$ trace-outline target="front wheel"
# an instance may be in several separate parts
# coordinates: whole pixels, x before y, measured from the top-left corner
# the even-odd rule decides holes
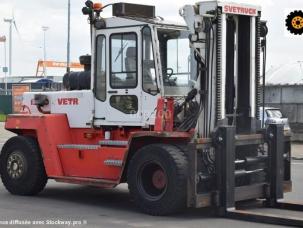
[[[17,195],[33,195],[37,194],[44,189],[47,182],[47,177],[44,166],[40,150],[36,139],[29,137],[21,136],[17,136],[11,138],[5,143],[1,152],[0,159],[0,172],[2,181],[6,189],[11,193]]]
[[[165,215],[174,213],[181,210],[186,206],[187,186],[187,175],[188,165],[187,160],[183,152],[178,148],[172,145],[162,144],[153,144],[146,146],[136,152],[130,163],[128,173],[128,182],[130,193],[138,207],[145,213],[153,215]]]

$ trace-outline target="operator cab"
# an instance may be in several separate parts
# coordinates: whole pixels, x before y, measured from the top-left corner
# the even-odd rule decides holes
[[[155,123],[157,101],[160,96],[166,96],[183,97],[192,89],[196,75],[195,74],[196,69],[192,51],[189,45],[189,32],[187,27],[183,25],[177,25],[166,22],[163,19],[155,17],[153,6],[146,6],[124,3],[118,3],[113,5],[113,17],[102,19],[101,27],[96,26],[96,22],[92,27],[92,34],[93,38],[92,53],[96,53],[92,56],[92,78],[91,87],[94,88],[95,100],[95,115],[94,126],[101,126],[108,125],[149,127]],[[145,15],[141,12],[148,12]]]

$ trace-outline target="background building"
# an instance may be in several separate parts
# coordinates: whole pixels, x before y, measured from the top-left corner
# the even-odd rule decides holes
[[[303,62],[298,61],[294,63],[285,65],[278,68],[268,71],[267,76],[265,94],[265,100],[266,106],[275,107],[280,108],[282,112],[289,120],[293,133],[293,140],[298,140],[303,141]]]

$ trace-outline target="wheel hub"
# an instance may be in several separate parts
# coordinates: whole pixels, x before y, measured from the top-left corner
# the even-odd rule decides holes
[[[16,179],[20,178],[23,174],[25,169],[25,160],[23,156],[20,152],[14,152],[8,157],[7,164],[7,170],[8,174],[12,179]]]
[[[166,177],[164,172],[162,171],[164,170],[159,169],[157,170],[153,173],[152,180],[153,185],[158,189],[163,189],[166,185]]]
[[[19,166],[17,162],[14,162],[12,166],[12,168],[15,172],[17,170]]]
[[[138,180],[139,190],[141,193],[145,198],[150,200],[151,201],[156,201],[162,198],[162,196],[166,193],[167,185],[167,175],[165,171],[162,166],[158,163],[153,161],[150,161],[143,165],[140,169],[137,176]]]

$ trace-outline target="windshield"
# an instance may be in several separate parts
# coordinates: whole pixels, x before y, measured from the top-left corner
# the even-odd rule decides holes
[[[185,30],[178,30],[157,28],[160,49],[161,61],[164,84],[164,91],[165,95],[176,96],[185,96],[189,92],[193,85],[191,81],[196,79],[194,74],[196,67],[196,61],[192,59],[194,55],[191,55],[192,51],[189,45],[189,31]]]
[[[279,119],[282,118],[282,114],[280,110],[276,109],[267,109],[266,112],[269,118],[275,118]]]

